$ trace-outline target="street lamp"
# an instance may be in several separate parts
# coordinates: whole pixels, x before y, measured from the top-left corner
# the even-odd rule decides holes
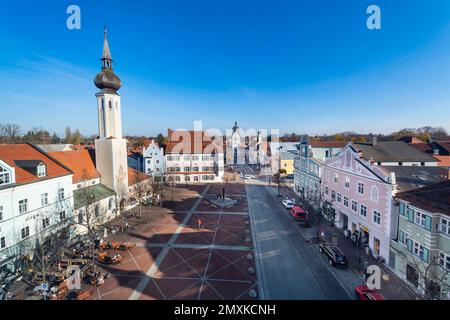
[[[283,149],[283,147],[281,146],[278,147],[279,153],[278,151],[279,162],[278,177],[277,181],[278,179],[278,197],[281,197],[280,189],[281,175],[281,149]]]

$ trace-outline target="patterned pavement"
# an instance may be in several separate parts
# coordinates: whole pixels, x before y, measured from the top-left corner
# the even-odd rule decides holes
[[[207,199],[216,196],[223,186],[218,185],[196,186],[187,189],[182,187],[177,188],[174,199],[170,204],[171,210],[163,209],[145,208],[141,222],[136,224],[136,230],[112,236],[108,240],[136,242],[136,246],[126,251],[110,251],[124,255],[124,262],[116,266],[102,266],[103,271],[112,275],[102,286],[93,288],[93,299],[130,299],[134,300],[163,299],[186,299],[190,300],[223,299],[231,300],[240,299],[252,299],[248,293],[253,289],[258,292],[253,254],[245,188],[242,184],[227,185],[227,196],[239,201],[236,206],[224,210],[215,208],[207,203]],[[198,218],[204,222],[204,229],[198,230]]]

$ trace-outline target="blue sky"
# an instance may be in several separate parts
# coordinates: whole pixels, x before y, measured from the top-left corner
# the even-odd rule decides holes
[[[20,1],[4,0],[0,7],[0,122],[15,122],[20,124],[24,131],[33,126],[42,126],[61,135],[68,124],[88,135],[97,133],[97,122],[94,77],[99,70],[104,25],[108,26],[115,71],[122,79],[122,113],[124,134],[154,135],[170,128],[192,128],[194,120],[203,120],[205,128],[230,128],[236,119],[243,128],[276,128],[284,132],[319,134],[350,130],[365,132],[391,132],[405,127],[440,126],[450,130],[450,0],[338,0],[248,1],[228,0],[102,1],[98,0],[46,1]],[[382,29],[374,32],[366,28],[366,8],[371,4],[379,5],[382,11]],[[66,29],[66,9],[72,3],[81,7],[81,30]]]

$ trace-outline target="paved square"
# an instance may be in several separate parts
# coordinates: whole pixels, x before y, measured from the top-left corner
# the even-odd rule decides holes
[[[179,186],[173,190],[173,201],[170,189],[163,208],[142,208],[142,217],[130,221],[136,228],[126,234],[119,234],[109,237],[107,241],[133,241],[137,245],[126,251],[109,250],[112,255],[118,253],[124,256],[123,263],[115,266],[101,266],[101,271],[108,272],[111,276],[101,287],[93,287],[93,299],[190,299],[194,300],[213,299],[252,299],[248,293],[252,290],[258,291],[248,212],[245,186],[237,184]],[[231,208],[220,209],[209,204],[208,199],[216,197],[226,187],[226,196],[239,202]],[[200,218],[203,222],[205,227],[199,231],[198,224]]]

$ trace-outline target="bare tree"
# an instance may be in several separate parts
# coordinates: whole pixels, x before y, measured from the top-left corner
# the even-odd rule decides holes
[[[142,218],[142,206],[143,206],[147,203],[149,194],[151,189],[151,184],[150,177],[141,172],[137,170],[133,172],[134,176],[134,180],[135,184],[132,187],[132,191],[133,197],[137,203],[138,205],[139,218]]]
[[[15,143],[19,135],[20,131],[20,126],[17,124],[8,123],[4,125],[2,126],[4,126],[3,130],[8,142],[12,144],[13,143]]]
[[[406,249],[402,252],[407,259],[407,263],[411,265],[417,272],[417,287],[425,299],[434,300],[449,299],[443,296],[444,292],[450,293],[450,271],[440,264],[439,256],[433,256],[429,258],[429,262],[425,262],[411,252]]]

